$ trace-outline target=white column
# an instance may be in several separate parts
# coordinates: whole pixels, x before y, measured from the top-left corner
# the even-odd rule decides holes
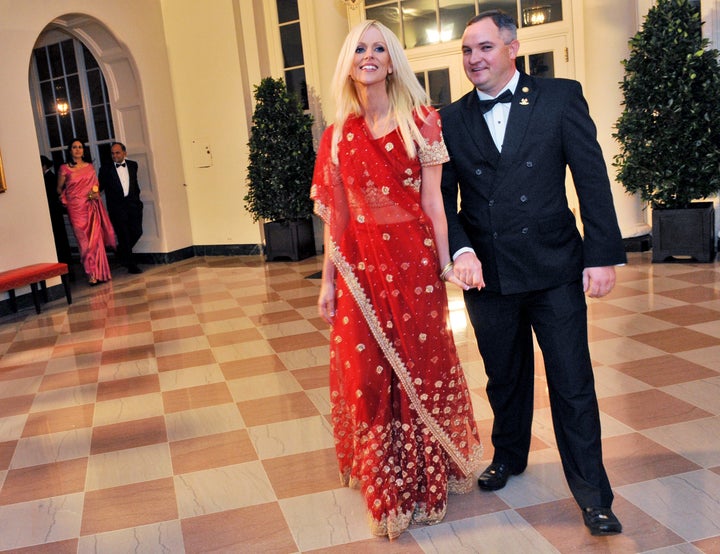
[[[584,0],[583,4],[584,46],[584,74],[583,88],[590,107],[591,114],[598,128],[598,139],[603,150],[611,181],[614,200],[622,235],[627,238],[650,233],[649,214],[638,197],[629,195],[616,178],[617,171],[612,164],[613,157],[619,152],[619,145],[612,137],[616,123],[622,111],[622,94],[619,83],[623,80],[624,70],[620,60],[627,59],[629,52],[628,40],[638,31],[640,23],[653,0]]]

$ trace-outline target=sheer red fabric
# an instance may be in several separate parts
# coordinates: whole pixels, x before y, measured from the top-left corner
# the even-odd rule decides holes
[[[362,118],[354,117],[345,122],[336,165],[331,161],[331,127],[324,132],[318,152],[311,196],[315,201],[315,211],[330,228],[332,258],[336,268],[336,312],[330,347],[330,388],[336,451],[343,485],[361,488],[366,501],[374,534],[396,537],[412,523],[438,523],[445,515],[448,492],[462,493],[471,490],[482,452],[465,379],[452,338],[445,286],[439,277],[440,269],[431,222],[420,205],[421,165],[438,165],[449,159],[442,138],[439,114],[428,108],[425,118],[416,117],[426,144],[418,145],[418,157],[410,160],[397,130],[379,139],[372,138]]]
[[[99,186],[97,176],[93,166],[89,164],[83,167],[72,170],[66,165],[60,166],[60,172],[65,175],[65,188],[61,199],[67,208],[68,214],[78,245],[83,266],[87,275],[100,281],[106,281],[112,278],[106,251],[106,247],[115,248],[116,242],[115,233],[104,205],[100,199],[90,200],[88,196],[92,189]]]

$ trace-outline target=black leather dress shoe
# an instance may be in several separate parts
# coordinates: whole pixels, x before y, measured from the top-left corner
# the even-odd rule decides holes
[[[614,514],[610,508],[600,507],[590,507],[583,509],[584,524],[590,529],[591,535],[596,536],[601,536],[618,534],[622,532],[622,526],[618,519]]]
[[[522,472],[513,471],[507,464],[501,463],[491,463],[478,478],[478,484],[481,489],[492,491],[502,489],[506,484],[511,475],[517,475]]]

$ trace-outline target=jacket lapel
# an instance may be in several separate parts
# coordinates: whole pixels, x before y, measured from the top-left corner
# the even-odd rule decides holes
[[[526,134],[537,97],[537,89],[534,85],[534,79],[523,73],[518,83],[512,102],[503,142],[503,148],[498,167],[497,183],[501,181],[504,174],[513,163],[519,151],[520,146]]]
[[[474,88],[467,96],[464,106],[464,113],[463,122],[469,136],[483,156],[492,166],[496,166],[499,160],[500,154],[496,148],[479,104],[479,99],[476,91]]]

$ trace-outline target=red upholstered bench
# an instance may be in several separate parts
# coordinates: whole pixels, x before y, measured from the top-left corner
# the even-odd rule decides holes
[[[40,301],[38,294],[38,283],[40,283],[43,301],[47,302],[48,298],[45,280],[53,277],[60,276],[63,284],[68,304],[72,303],[67,263],[38,263],[6,271],[0,272],[0,292],[9,292],[9,300],[12,311],[17,313],[17,305],[14,288],[30,285],[34,304],[37,313],[41,313]]]

